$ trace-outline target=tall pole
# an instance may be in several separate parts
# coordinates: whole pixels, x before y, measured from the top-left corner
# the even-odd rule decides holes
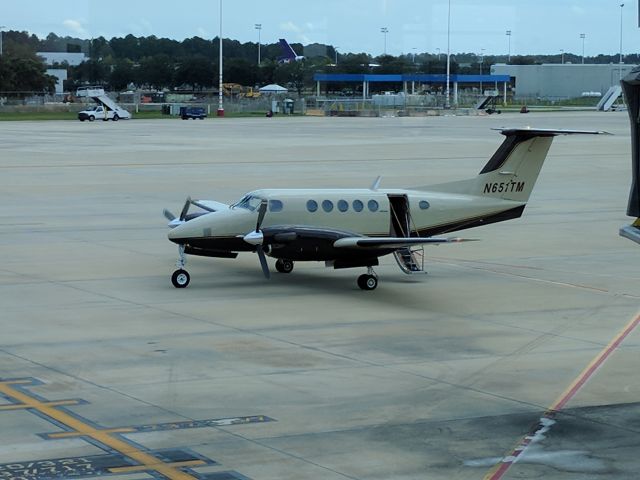
[[[620,37],[619,70],[619,78],[621,81],[622,77],[622,73],[623,55],[622,51],[623,45],[623,11],[624,3],[620,3]]]
[[[222,29],[222,22],[223,4],[223,0],[219,0],[220,4],[220,11],[219,46],[219,98],[217,116],[221,117],[224,116],[223,99],[223,52]]]
[[[439,62],[440,60],[440,54],[441,50],[440,48],[436,48],[438,59]]]
[[[565,53],[564,49],[560,49],[561,55],[561,64],[564,64],[564,51]]]
[[[335,64],[337,67],[338,61],[338,48],[340,47],[334,47],[335,59]]]
[[[446,109],[449,109],[451,105],[450,104],[450,41],[451,7],[451,0],[448,0],[448,10],[447,33],[447,56],[446,79],[445,106]]]
[[[581,32],[580,37],[582,40],[582,64],[584,64],[585,56],[585,38],[586,36],[583,32],[582,34]]]
[[[261,64],[261,38],[260,36],[261,32],[262,24],[255,24],[255,28],[258,32],[258,66],[262,65]]]
[[[480,88],[480,95],[484,94],[483,93],[483,89],[482,74],[483,67],[484,53],[485,49],[483,48],[481,51],[479,58],[480,60],[479,64],[480,82],[479,80]]]
[[[382,26],[381,31],[384,35],[384,55],[388,54],[387,53],[387,37],[388,29],[387,27],[383,27]]]
[[[508,38],[508,63],[510,63],[511,57],[511,37],[512,31],[507,29],[506,34]]]

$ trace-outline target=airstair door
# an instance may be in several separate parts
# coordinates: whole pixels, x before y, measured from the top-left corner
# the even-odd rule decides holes
[[[402,195],[388,194],[390,209],[390,235],[396,237],[409,237],[411,232],[410,229],[410,215],[408,199],[406,195]]]

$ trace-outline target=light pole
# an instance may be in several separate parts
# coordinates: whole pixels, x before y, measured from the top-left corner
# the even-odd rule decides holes
[[[479,80],[480,88],[480,93],[482,96],[483,90],[482,73],[483,67],[484,53],[485,49],[483,47],[479,56],[479,60],[480,60],[479,64],[480,82]]]
[[[623,42],[623,8],[625,4],[621,2],[620,7],[620,42],[619,65],[619,78],[621,81],[622,77],[622,72],[623,56],[622,52]]]
[[[334,47],[335,59],[335,64],[337,67],[338,61],[338,48],[340,47]]]
[[[582,40],[582,64],[584,64],[585,54],[585,38],[586,36],[583,32],[582,34],[581,32],[580,37]]]
[[[512,32],[511,30],[507,30],[506,33],[507,38],[508,36],[508,63],[510,62],[511,52],[511,38]]]
[[[561,64],[564,64],[564,51],[565,53],[564,49],[560,49],[561,55]]]
[[[4,55],[3,54],[3,29],[7,27],[5,26],[0,26],[0,56]]]
[[[412,53],[413,57],[412,62],[415,66],[415,56],[417,48],[415,47],[413,47],[412,49],[413,51]]]
[[[255,24],[255,28],[258,32],[258,66],[260,66],[261,62],[261,40],[260,36],[262,27],[262,24]]]
[[[451,14],[451,0],[448,0],[448,9],[447,32],[447,56],[446,79],[445,106],[445,110],[450,108],[450,36]]]
[[[219,42],[219,98],[217,116],[221,117],[224,116],[223,99],[223,51],[222,30],[222,26],[223,0],[219,0],[220,9]]]
[[[436,48],[438,59],[439,62],[440,60],[440,54],[441,50],[440,48]]]
[[[384,34],[384,55],[388,54],[387,53],[387,38],[388,28],[386,27],[382,27],[380,32]]]

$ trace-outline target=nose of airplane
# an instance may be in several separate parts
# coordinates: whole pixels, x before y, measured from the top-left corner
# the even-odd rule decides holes
[[[187,237],[185,228],[186,224],[182,224],[175,227],[168,232],[168,239],[173,242],[179,244],[184,243],[184,241]]]

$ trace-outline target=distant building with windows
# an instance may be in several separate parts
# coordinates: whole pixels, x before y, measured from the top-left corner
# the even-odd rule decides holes
[[[491,75],[510,75],[514,96],[519,99],[536,98],[555,100],[580,97],[586,94],[593,96],[597,92],[603,96],[611,86],[619,84],[619,80],[633,70],[637,65],[623,64],[566,64],[521,65],[497,64],[491,66]]]

